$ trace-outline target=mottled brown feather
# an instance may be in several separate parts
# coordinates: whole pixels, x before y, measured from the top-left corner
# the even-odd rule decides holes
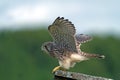
[[[74,36],[76,31],[74,25],[69,21],[67,20],[69,19],[65,19],[62,17],[60,18],[59,16],[53,23],[53,24],[48,27],[48,29],[50,33],[53,38],[54,41],[59,48],[60,50],[73,52],[77,52],[75,40]]]

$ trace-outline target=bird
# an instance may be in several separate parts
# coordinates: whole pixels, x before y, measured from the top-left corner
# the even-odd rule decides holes
[[[55,71],[60,70],[68,70],[72,67],[74,67],[77,62],[86,61],[84,60],[89,60],[91,58],[99,58],[104,59],[105,57],[104,55],[96,54],[87,53],[82,51],[81,50],[80,48],[82,44],[92,40],[92,37],[89,36],[84,34],[76,34],[76,30],[74,24],[72,24],[72,22],[67,19],[64,19],[64,17],[57,17],[53,23],[49,26],[48,25],[48,30],[53,40],[54,41],[49,41],[42,44],[42,50],[49,54],[52,57],[58,59],[59,65],[60,66],[55,67],[52,72],[54,73]]]

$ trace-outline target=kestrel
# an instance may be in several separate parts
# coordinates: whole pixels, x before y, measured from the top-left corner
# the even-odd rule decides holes
[[[75,67],[74,66],[76,62],[80,62],[86,60],[88,60],[90,58],[102,58],[103,60],[104,56],[104,55],[95,54],[91,54],[87,53],[81,51],[80,46],[81,44],[91,40],[92,38],[90,36],[82,34],[79,34],[75,35],[76,32],[74,24],[67,19],[65,19],[62,17],[58,17],[53,23],[53,24],[48,27],[48,31],[49,31],[53,39],[53,41],[51,42],[45,42],[42,46],[42,50],[43,50],[49,54],[53,57],[58,59],[59,63],[60,66],[57,67],[53,69],[53,72],[57,71],[55,70],[63,69],[67,70],[71,67]]]

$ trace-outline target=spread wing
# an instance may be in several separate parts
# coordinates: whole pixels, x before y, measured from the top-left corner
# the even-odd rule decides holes
[[[74,25],[69,21],[67,20],[69,19],[65,19],[62,17],[60,18],[59,16],[53,23],[53,24],[48,27],[48,29],[51,35],[52,36],[55,43],[59,49],[65,51],[65,50],[75,52],[77,52],[75,40],[74,36],[75,34],[75,30],[76,32]]]
[[[79,34],[75,35],[75,37],[77,41],[78,44],[84,43],[89,41],[92,40],[92,37],[91,37],[87,35],[82,34]]]
[[[92,37],[91,37],[87,35],[81,34],[77,34],[76,36],[75,34],[76,41],[76,45],[78,49],[79,53],[80,52],[82,51],[80,49],[81,43],[89,42],[88,41],[92,40]]]

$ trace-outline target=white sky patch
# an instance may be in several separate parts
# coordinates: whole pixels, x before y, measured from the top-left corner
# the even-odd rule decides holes
[[[19,1],[21,2],[15,0],[15,1],[13,0],[13,6],[11,3],[11,6],[8,1],[8,3],[6,3],[10,5],[5,5],[5,3],[3,6],[7,8],[3,9],[5,8],[0,8],[0,29],[3,28],[7,28],[10,27],[10,29],[13,24],[12,28],[20,27],[20,28],[24,26],[20,26],[21,24],[25,25],[23,24],[29,25],[33,23],[41,24],[45,23],[46,24],[51,24],[58,16],[63,17],[66,19],[69,19],[75,26],[78,32],[82,33],[83,32],[93,31],[94,32],[108,32],[114,30],[114,32],[116,32],[120,33],[120,26],[119,28],[120,22],[119,23],[120,19],[119,13],[120,15],[119,4],[119,0],[115,1],[111,1],[107,0],[106,1],[102,0],[96,1],[98,0],[82,1],[71,1],[67,0],[63,2],[64,1],[52,0],[54,1],[44,0],[40,1],[36,0],[24,1]],[[15,23],[16,26],[14,26]],[[32,26],[27,26],[30,27]],[[7,24],[7,27],[6,26]]]
[[[41,22],[45,21],[48,16],[49,12],[48,8],[46,6],[40,5],[36,5],[32,6],[28,5],[22,5],[24,6],[19,6],[15,8],[13,8],[9,10],[8,9],[7,16],[8,16],[12,19],[10,20],[13,20],[13,22],[23,23],[24,21],[24,23],[27,22],[34,22],[32,23],[37,22]]]

